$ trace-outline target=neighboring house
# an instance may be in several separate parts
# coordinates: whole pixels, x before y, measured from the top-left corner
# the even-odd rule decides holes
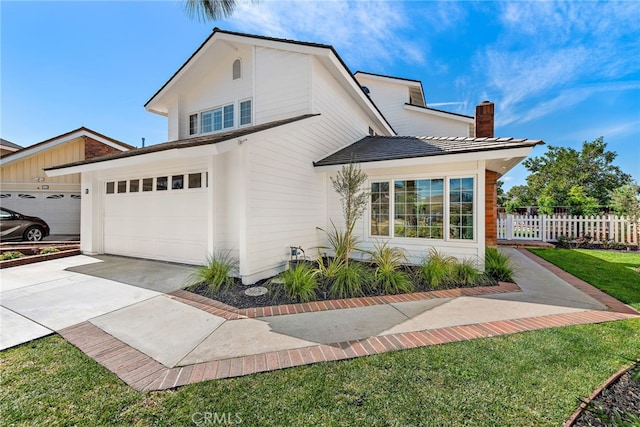
[[[80,234],[81,179],[79,174],[74,174],[48,178],[43,169],[67,163],[86,160],[107,154],[118,153],[135,149],[133,147],[83,127],[2,156],[0,160],[0,205],[27,215],[40,217],[48,223],[52,234],[62,234],[75,235]]]
[[[493,103],[479,104],[475,118],[428,108],[420,82],[359,72],[353,75],[331,46],[243,34],[214,29],[213,33],[145,105],[148,111],[168,117],[168,142],[47,169],[51,178],[79,172],[82,177],[82,250],[86,253],[107,253],[189,263],[202,263],[215,250],[231,250],[240,259],[240,275],[244,283],[252,283],[284,269],[292,246],[302,246],[308,255],[315,255],[314,247],[326,245],[325,235],[316,227],[329,228],[331,219],[338,225],[343,223],[341,205],[329,179],[345,164],[357,161],[370,178],[371,204],[356,229],[365,249],[382,239],[406,249],[411,259],[418,262],[432,247],[461,258],[473,258],[482,267],[486,243],[496,243],[496,179],[524,159],[539,141],[493,137]]]
[[[21,149],[22,149],[22,147],[18,145],[7,140],[3,139],[0,138],[0,157],[2,157],[12,153]]]

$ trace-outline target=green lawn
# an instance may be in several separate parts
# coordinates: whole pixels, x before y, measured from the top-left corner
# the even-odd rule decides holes
[[[353,425],[399,425],[558,426],[575,410],[579,399],[587,396],[607,378],[640,353],[640,318],[602,324],[558,328],[389,353],[346,361],[319,364],[231,379],[207,382],[183,387],[174,391],[139,393],[123,384],[115,376],[57,336],[47,337],[0,353],[0,417],[5,425],[192,425],[210,413],[209,425],[214,425],[214,415],[248,426]]]
[[[619,300],[635,308],[640,310],[640,275],[636,270],[640,265],[640,253],[628,252],[620,252],[578,249],[528,249],[533,253],[556,265],[566,271],[598,288]]]

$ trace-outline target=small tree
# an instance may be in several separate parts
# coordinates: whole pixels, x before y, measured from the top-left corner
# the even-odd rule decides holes
[[[368,203],[369,193],[365,186],[367,179],[367,175],[361,170],[359,165],[350,162],[348,165],[344,165],[338,173],[335,178],[331,177],[331,181],[334,189],[340,196],[345,220],[346,229],[350,234],[356,222],[363,215]]]

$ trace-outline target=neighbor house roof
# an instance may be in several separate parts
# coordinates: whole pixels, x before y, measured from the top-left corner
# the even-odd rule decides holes
[[[326,166],[352,163],[360,163],[413,158],[454,154],[529,147],[545,143],[540,140],[505,138],[444,137],[435,137],[425,136],[421,137],[401,136],[388,137],[382,136],[368,136],[315,163],[314,166]]]
[[[85,127],[81,127],[71,131],[21,149],[3,157],[0,161],[3,165],[7,164],[37,153],[54,147],[61,144],[83,136],[87,136],[100,142],[123,151],[135,150],[135,147],[102,134]]]
[[[12,150],[13,151],[18,150],[24,148],[20,146],[19,145],[4,139],[0,138],[0,144],[3,148],[7,148]]]
[[[147,110],[161,114],[163,114],[153,106],[166,90],[185,73],[190,65],[200,54],[206,50],[205,48],[215,37],[220,37],[228,42],[236,38],[247,39],[275,44],[279,49],[285,49],[287,45],[304,47],[307,53],[314,54],[321,54],[327,56],[332,56],[336,62],[332,61],[341,74],[345,76],[345,80],[363,104],[369,108],[371,112],[382,125],[388,128],[389,133],[395,134],[394,129],[386,118],[361,87],[360,84],[349,69],[345,62],[331,45],[271,37],[243,33],[224,30],[215,27],[211,34],[181,66],[144,105]]]
[[[176,149],[181,149],[205,145],[214,144],[263,131],[318,115],[320,114],[307,114],[304,115],[239,129],[227,132],[217,133],[209,135],[162,143],[149,146],[126,152],[116,153],[48,168],[44,169],[47,171],[68,168],[83,165],[102,162],[136,156],[141,156],[146,154]]]

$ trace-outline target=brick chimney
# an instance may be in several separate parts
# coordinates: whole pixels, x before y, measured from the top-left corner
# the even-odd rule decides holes
[[[475,117],[475,137],[483,137],[494,138],[494,103],[488,101],[484,101],[476,106]]]

